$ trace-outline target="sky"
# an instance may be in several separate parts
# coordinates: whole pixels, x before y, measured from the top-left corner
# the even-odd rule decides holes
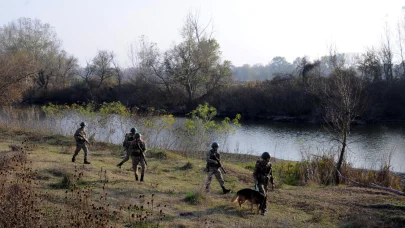
[[[405,1],[399,0],[275,0],[115,0],[0,0],[0,27],[21,17],[35,18],[49,24],[53,27],[62,43],[64,50],[78,58],[81,65],[92,59],[99,50],[113,51],[121,65],[125,67],[130,65],[128,54],[131,44],[135,44],[143,34],[150,42],[155,42],[161,51],[167,51],[173,44],[181,42],[180,30],[189,12],[199,12],[201,24],[212,23],[214,35],[221,47],[223,60],[230,60],[235,67],[247,64],[268,64],[274,56],[282,56],[291,62],[297,57],[309,56],[312,60],[328,54],[329,47],[334,46],[338,52],[360,53],[373,46],[379,48],[386,23],[390,27],[395,45],[396,27],[405,12]]]

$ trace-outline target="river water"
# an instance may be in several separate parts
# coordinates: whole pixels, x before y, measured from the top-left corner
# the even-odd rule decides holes
[[[215,138],[215,136],[203,145],[202,149],[208,149],[211,141],[218,141],[220,145],[220,150],[226,152],[258,155],[266,151],[276,158],[297,161],[309,155],[338,154],[339,146],[330,133],[321,126],[317,125],[300,123],[288,123],[265,121],[242,122],[235,132],[227,137]],[[33,121],[32,128],[36,128],[39,123],[57,133],[65,135],[72,135],[81,121],[88,121],[88,133],[96,140],[118,144],[122,143],[124,135],[130,128],[135,127],[142,133],[149,146],[167,149],[179,149],[172,146],[178,144],[178,127],[185,122],[185,118],[176,118],[174,129],[159,129],[157,124],[151,131],[151,119],[146,118],[130,118],[115,116],[109,119],[102,119],[94,117],[82,117],[72,113],[53,118],[47,118],[40,121]],[[390,161],[391,169],[398,172],[405,172],[405,123],[381,123],[377,124],[352,126],[346,159],[357,168],[379,169],[383,161]]]
[[[235,135],[231,136],[226,143],[230,152],[239,152],[255,154],[259,154],[264,151],[268,151],[272,155],[278,158],[290,160],[299,160],[304,156],[312,154],[337,154],[338,150],[338,142],[333,139],[333,135],[323,127],[318,125],[306,124],[271,122],[246,122],[237,130]],[[405,172],[405,124],[391,123],[380,124],[364,125],[357,125],[352,127],[349,137],[348,149],[346,159],[356,167],[365,168],[378,169],[383,161],[389,161],[393,171]]]

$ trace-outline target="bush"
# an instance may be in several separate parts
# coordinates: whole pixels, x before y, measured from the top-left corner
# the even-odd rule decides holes
[[[167,152],[166,152],[162,150],[152,150],[154,151],[150,151],[147,153],[147,157],[152,158],[156,158],[162,160],[166,160],[168,157]]]
[[[244,166],[244,168],[250,170],[250,171],[254,171],[255,167],[255,163],[250,163],[252,164],[248,164]]]
[[[53,184],[50,185],[50,187],[57,189],[69,189],[71,187],[72,183],[71,177],[67,174],[64,174],[61,180],[60,181],[60,182]]]
[[[301,178],[302,174],[301,176],[300,164],[297,162],[279,162],[281,163],[276,163],[274,167],[273,166],[273,175],[278,179],[284,184],[293,185],[299,185]],[[277,172],[277,175],[274,171],[275,169]]]
[[[180,170],[186,170],[193,169],[194,165],[190,162],[188,161],[184,166],[180,167]]]
[[[199,204],[201,202],[202,198],[201,194],[198,192],[188,192],[184,200],[190,204],[195,205]]]

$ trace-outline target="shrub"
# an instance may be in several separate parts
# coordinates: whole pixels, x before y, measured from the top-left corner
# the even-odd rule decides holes
[[[198,192],[188,192],[184,200],[190,204],[195,205],[199,204],[201,202],[202,198],[201,194]]]
[[[69,189],[71,187],[72,183],[71,177],[67,174],[64,174],[61,180],[60,181],[60,182],[53,184],[50,185],[50,187],[57,189]]]
[[[255,167],[255,163],[250,163],[252,164],[248,164],[244,166],[244,168],[250,170],[250,171],[254,171]]]
[[[180,170],[186,170],[193,169],[194,165],[190,162],[188,161],[184,166],[180,167]]]
[[[152,158],[156,158],[162,160],[166,160],[168,157],[167,152],[166,152],[162,150],[152,150],[154,151],[150,151],[147,153],[147,157]]]
[[[273,167],[273,175],[281,182],[285,184],[294,185],[298,185],[301,178],[300,164],[297,162],[278,162],[280,163],[276,163]]]

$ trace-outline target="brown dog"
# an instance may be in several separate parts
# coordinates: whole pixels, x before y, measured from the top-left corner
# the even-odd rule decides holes
[[[251,211],[253,211],[253,205],[257,205],[257,215],[259,212],[260,206],[265,202],[266,198],[264,195],[257,191],[252,189],[246,188],[245,189],[239,190],[236,194],[236,196],[232,199],[232,203],[238,201],[240,207],[244,202],[249,201],[251,204]]]

